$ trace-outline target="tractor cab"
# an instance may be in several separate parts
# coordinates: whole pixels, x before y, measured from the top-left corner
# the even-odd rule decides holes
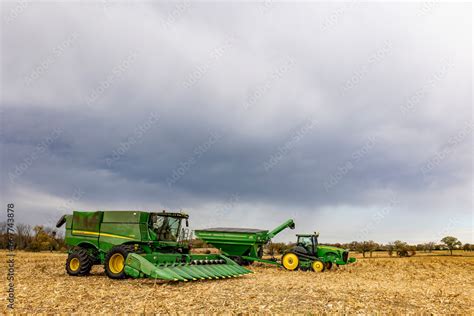
[[[304,248],[307,252],[309,254],[314,255],[317,253],[318,239],[319,233],[314,233],[316,234],[297,234],[297,241],[296,246]]]

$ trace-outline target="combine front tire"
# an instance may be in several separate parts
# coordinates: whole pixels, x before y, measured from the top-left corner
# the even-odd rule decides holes
[[[290,252],[283,255],[282,260],[282,264],[285,269],[292,271],[297,269],[299,265],[299,259],[297,255],[293,253]]]
[[[105,258],[105,263],[104,265],[105,271],[108,277],[114,279],[123,279],[127,277],[124,270],[125,264],[125,259],[127,258],[128,254],[134,251],[133,245],[120,245],[112,248],[107,254]]]
[[[73,252],[69,254],[66,263],[66,270],[69,275],[74,276],[83,276],[89,274],[90,271],[93,264],[93,261],[85,249],[78,249]]]

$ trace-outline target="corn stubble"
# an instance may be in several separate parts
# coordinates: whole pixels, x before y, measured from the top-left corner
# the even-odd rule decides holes
[[[145,279],[112,280],[106,277],[101,267],[94,267],[89,277],[73,277],[66,275],[64,267],[66,254],[18,252],[16,258],[15,285],[15,313],[201,313],[248,314],[261,313],[265,314],[286,312],[310,314],[327,313],[395,313],[474,314],[474,257],[424,256],[405,258],[379,258],[360,260],[354,264],[321,273],[303,272],[289,272],[270,266],[251,266],[256,273],[239,278],[207,281],[166,283]],[[1,274],[6,275],[5,265],[1,265]],[[1,307],[5,313],[6,303]]]

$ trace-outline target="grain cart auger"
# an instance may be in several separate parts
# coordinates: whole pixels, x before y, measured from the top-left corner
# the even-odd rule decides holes
[[[207,243],[219,249],[225,255],[242,265],[249,265],[255,261],[279,265],[275,260],[267,260],[262,258],[264,245],[268,243],[272,238],[285,229],[288,228],[294,229],[295,225],[293,220],[289,219],[271,231],[266,230],[242,228],[212,228],[200,230],[195,230],[195,233],[198,238],[203,240]]]
[[[251,272],[224,255],[216,254],[208,254],[204,255],[190,254],[190,236],[188,228],[182,228],[182,220],[188,226],[188,215],[183,213],[130,211],[106,211],[84,212],[74,211],[72,215],[63,215],[57,223],[58,228],[66,223],[66,234],[65,241],[68,247],[68,257],[66,263],[66,270],[69,275],[80,276],[88,274],[92,266],[98,264],[103,264],[108,277],[115,279],[147,277],[171,281],[183,281],[205,279],[214,279],[240,276]]]

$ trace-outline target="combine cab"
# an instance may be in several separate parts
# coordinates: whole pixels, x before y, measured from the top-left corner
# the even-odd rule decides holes
[[[107,275],[111,278],[115,279],[147,277],[171,281],[183,281],[205,279],[215,279],[240,276],[251,272],[227,257],[219,254],[199,255],[189,253],[189,229],[182,227],[183,220],[188,227],[188,215],[183,213],[160,212],[156,213],[137,211],[108,211],[82,212],[74,211],[72,215],[63,215],[57,224],[58,228],[66,223],[66,243],[69,249],[69,253],[66,263],[66,270],[69,275],[76,276],[88,275],[93,265],[103,264]]]

